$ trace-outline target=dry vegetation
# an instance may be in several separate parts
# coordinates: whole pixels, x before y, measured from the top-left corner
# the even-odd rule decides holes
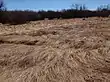
[[[46,20],[34,22],[29,22],[28,24],[16,25],[4,25],[0,24],[0,82],[110,82],[110,18],[99,18],[95,17],[93,18],[80,19],[76,19],[60,20],[62,19],[56,20],[58,19],[52,20]]]

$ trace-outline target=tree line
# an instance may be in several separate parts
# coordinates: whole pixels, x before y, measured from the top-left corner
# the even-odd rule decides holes
[[[20,11],[14,10],[15,11],[10,11],[6,10],[5,6],[4,5],[2,1],[0,4],[0,23],[7,24],[5,23],[12,24],[21,24],[26,23],[30,21],[45,20],[43,19],[48,18],[50,20],[55,18],[60,19],[60,18],[62,19],[77,18],[92,17],[108,17],[110,14],[110,5],[102,5],[97,8],[97,10],[92,11],[87,8],[86,5],[80,4],[73,4],[70,9],[64,9],[60,11],[54,11],[50,10],[46,11],[42,10],[38,11],[37,12],[28,10],[22,11],[18,10]]]

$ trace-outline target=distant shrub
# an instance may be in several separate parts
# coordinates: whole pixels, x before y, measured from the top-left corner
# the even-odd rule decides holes
[[[72,5],[72,8],[70,9],[66,9],[59,11],[51,11],[53,10],[43,11],[44,10],[36,12],[27,10],[25,11],[16,11],[18,10],[12,11],[6,11],[5,7],[3,10],[4,5],[3,7],[3,3],[1,3],[0,8],[0,23],[6,24],[4,23],[13,24],[22,24],[26,23],[30,21],[34,21],[48,19],[48,20],[55,19],[55,18],[58,19],[62,19],[77,18],[92,17],[108,17],[110,14],[110,10],[108,9],[110,9],[108,5],[104,8],[102,7],[101,6],[101,10],[92,11],[88,10],[86,6],[84,5],[80,5],[76,4]],[[107,8],[107,10],[104,9]]]

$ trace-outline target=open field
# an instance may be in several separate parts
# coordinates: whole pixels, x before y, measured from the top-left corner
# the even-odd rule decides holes
[[[95,18],[75,19],[68,19],[62,20],[64,19],[45,20],[41,21],[29,22],[28,24],[16,25],[4,25],[0,24],[0,82],[110,82],[110,18],[101,18],[93,17]]]

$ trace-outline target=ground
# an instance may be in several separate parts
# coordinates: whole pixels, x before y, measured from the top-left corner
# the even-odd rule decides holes
[[[28,24],[16,25],[0,24],[0,82],[110,82],[110,18],[104,18],[92,17],[94,18],[90,18],[64,19],[60,19],[37,21],[26,23]]]

